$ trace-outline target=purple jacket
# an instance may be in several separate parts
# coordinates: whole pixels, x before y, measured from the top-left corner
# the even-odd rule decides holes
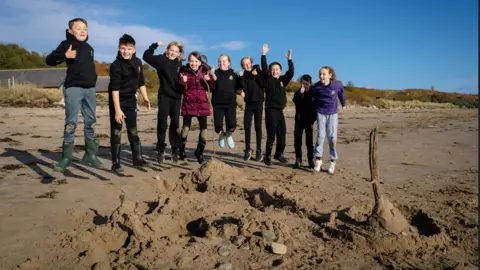
[[[189,66],[184,66],[180,69],[179,80],[180,87],[184,94],[181,112],[182,116],[211,116],[210,107],[207,94],[209,88],[213,92],[215,83],[212,79],[206,82],[203,78],[204,75],[208,73],[208,66],[202,65],[196,73]],[[183,81],[182,74],[187,76],[187,82]]]
[[[322,114],[334,114],[338,113],[338,103],[337,99],[339,99],[342,106],[346,106],[346,102],[344,94],[344,89],[342,84],[338,81],[331,81],[330,85],[325,86],[318,82],[314,85],[312,91],[316,112]]]

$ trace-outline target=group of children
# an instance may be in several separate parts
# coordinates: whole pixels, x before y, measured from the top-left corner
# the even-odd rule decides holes
[[[278,62],[267,63],[266,55],[269,50],[267,43],[262,46],[261,66],[254,65],[252,57],[245,57],[240,61],[243,71],[237,74],[231,67],[231,59],[226,53],[219,56],[217,69],[209,66],[206,57],[197,51],[191,52],[187,57],[188,64],[184,65],[184,46],[179,42],[171,41],[163,54],[154,55],[155,50],[164,44],[160,41],[151,45],[143,54],[143,60],[156,69],[160,82],[158,93],[157,142],[158,162],[165,161],[166,133],[168,128],[173,162],[186,159],[185,146],[193,117],[197,118],[200,129],[195,155],[199,164],[204,162],[203,154],[206,144],[207,117],[213,112],[214,130],[219,136],[218,141],[219,147],[235,148],[233,136],[236,126],[236,101],[239,94],[245,101],[244,121],[245,131],[245,161],[251,160],[253,152],[250,146],[251,126],[254,119],[256,138],[256,161],[270,165],[274,141],[276,146],[273,158],[283,163],[288,162],[284,155],[286,143],[286,123],[283,111],[287,104],[285,89],[295,75],[291,49],[287,52],[288,70],[282,75],[282,65]],[[46,58],[46,64],[54,66],[66,61],[68,67],[64,86],[65,106],[65,123],[62,158],[55,167],[55,171],[64,172],[72,161],[74,138],[80,110],[84,116],[85,150],[83,162],[99,169],[103,166],[96,154],[100,143],[93,133],[96,120],[96,93],[95,86],[97,78],[94,63],[94,50],[88,43],[88,25],[85,19],[77,18],[70,21],[65,40]],[[336,143],[338,120],[338,98],[344,110],[346,105],[342,84],[336,80],[334,69],[322,66],[319,76],[320,81],[313,85],[311,75],[301,76],[301,87],[294,95],[293,101],[296,107],[294,132],[296,160],[294,167],[299,169],[302,159],[302,138],[305,131],[309,167],[319,172],[322,167],[323,143],[327,136],[330,148],[330,173],[334,172],[337,158]],[[109,101],[112,171],[119,174],[123,172],[120,162],[121,129],[125,121],[132,154],[133,166],[144,166],[148,164],[143,158],[137,127],[137,90],[142,95],[145,107],[150,110],[150,103],[145,85],[142,62],[136,55],[135,39],[126,33],[119,40],[117,57],[110,67]],[[265,156],[262,155],[261,145],[262,137],[262,116],[264,108],[267,134]],[[313,146],[313,125],[316,120],[318,128],[317,144]],[[183,118],[183,124],[180,128],[180,113]]]

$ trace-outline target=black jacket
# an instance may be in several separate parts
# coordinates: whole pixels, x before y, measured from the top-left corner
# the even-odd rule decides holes
[[[261,70],[259,66],[255,64],[252,68],[252,71],[256,69],[257,75],[253,75],[251,71],[244,71],[242,76],[240,78],[242,81],[243,89],[245,96],[244,100],[246,103],[250,103],[263,102],[264,100],[264,91],[259,85],[256,80],[256,77],[261,75]]]
[[[286,97],[286,93],[285,88],[294,76],[294,66],[292,60],[288,60],[288,69],[284,75],[282,75],[277,79],[270,75],[269,70],[267,64],[266,56],[261,55],[261,65],[262,69],[261,76],[256,76],[257,82],[259,83],[260,87],[265,88],[266,96],[265,105],[265,109],[276,109],[283,110],[286,106],[287,102]]]
[[[212,96],[212,106],[216,107],[225,106],[236,106],[236,96],[242,88],[241,80],[238,75],[231,69],[225,71],[218,69],[214,71],[217,78],[215,82],[215,87]]]
[[[316,120],[316,111],[313,100],[313,93],[312,88],[308,91],[301,93],[299,89],[294,93],[293,101],[295,105],[295,121],[300,123],[303,125],[312,125]]]
[[[109,102],[110,106],[113,106],[113,102],[111,94],[112,91],[119,91],[120,105],[122,107],[136,107],[137,103],[137,99],[136,96],[138,88],[145,85],[142,63],[140,59],[134,54],[130,60],[126,60],[118,53],[116,60],[110,65],[110,82],[108,87],[109,93]]]
[[[182,62],[177,59],[171,60],[164,54],[154,55],[154,51],[158,48],[158,43],[154,43],[143,53],[143,60],[150,65],[156,69],[160,83],[159,94],[168,96],[177,99],[181,99],[182,93],[180,90],[178,79],[179,77],[179,72],[182,65]]]
[[[79,41],[71,34],[66,29],[66,40],[62,41],[59,46],[46,57],[46,64],[50,66],[56,66],[66,61],[67,67],[66,78],[64,84],[64,88],[73,87],[91,88],[96,86],[97,78],[94,61],[94,50],[87,42],[89,37],[84,41]],[[72,59],[68,59],[64,56],[71,44],[72,50],[76,50],[77,52],[76,58]]]

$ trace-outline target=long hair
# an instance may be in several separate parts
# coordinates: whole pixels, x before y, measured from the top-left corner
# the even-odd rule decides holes
[[[323,66],[320,70],[319,72],[321,72],[322,69],[326,69],[329,73],[331,76],[331,80],[333,81],[337,81],[336,76],[335,70],[332,67],[328,66]]]
[[[168,50],[173,46],[175,46],[179,48],[179,50],[180,54],[178,58],[179,62],[181,62],[185,60],[185,57],[184,46],[181,42],[175,41],[171,41],[168,45],[166,49],[167,50]]]

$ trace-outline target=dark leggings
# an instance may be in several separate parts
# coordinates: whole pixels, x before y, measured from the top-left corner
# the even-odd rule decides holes
[[[266,127],[267,133],[266,154],[270,156],[273,146],[273,142],[277,141],[276,145],[276,149],[274,157],[278,157],[282,155],[285,148],[286,128],[286,124],[284,115],[283,110],[279,109],[266,109]]]
[[[126,107],[128,108],[121,108],[126,118],[123,121],[125,122],[127,130],[128,139],[131,144],[140,140],[139,139],[137,128],[137,115],[136,108]],[[115,109],[112,107],[109,108],[110,122],[110,141],[111,145],[120,144],[121,138],[122,128],[123,124],[118,123],[115,119]]]
[[[262,134],[262,124],[263,106],[263,102],[258,102],[254,103],[247,103],[245,107],[244,116],[245,143],[245,150],[248,151],[250,150],[251,134],[251,128],[253,117],[254,119],[254,125],[256,137],[256,150],[261,150]]]
[[[199,123],[200,127],[200,131],[198,140],[199,144],[206,144],[206,138],[207,120],[207,116],[197,116],[197,119]],[[183,125],[182,129],[181,136],[183,142],[186,142],[188,135],[189,132],[191,127],[192,121],[193,116],[186,115],[188,116],[183,116]]]
[[[305,145],[307,149],[307,151],[308,161],[313,160],[313,152],[314,148],[313,139],[313,124],[303,123],[299,120],[300,121],[295,121],[294,134],[294,143],[296,158],[301,160],[302,156],[302,141],[303,133],[305,130]]]
[[[157,129],[157,150],[164,151],[166,147],[165,140],[167,130],[168,126],[168,116],[170,116],[169,139],[172,149],[178,149],[181,143],[179,131],[180,111],[181,103],[181,99],[175,99],[168,96],[159,94],[158,97]]]
[[[227,137],[233,133],[235,131],[236,127],[236,105],[230,105],[232,106],[216,108],[213,109],[214,119],[214,124],[215,132],[218,133],[225,131],[226,135]],[[226,130],[223,129],[223,120],[225,117],[226,129]]]

